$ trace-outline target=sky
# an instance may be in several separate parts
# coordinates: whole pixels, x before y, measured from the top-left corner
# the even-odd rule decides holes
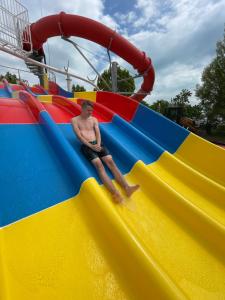
[[[191,104],[199,103],[194,94],[195,86],[201,82],[201,73],[215,56],[216,42],[223,38],[225,19],[225,0],[120,0],[72,0],[68,1],[54,0],[21,0],[20,2],[28,9],[29,21],[33,23],[42,17],[63,11],[67,13],[80,15],[97,20],[121,34],[137,47],[151,58],[155,69],[156,78],[152,93],[145,98],[150,104],[159,99],[170,100],[183,89],[189,89],[193,94],[191,98]],[[75,49],[59,37],[55,37],[48,40],[44,47],[48,63],[55,67],[62,69],[69,63],[69,70],[73,73],[92,80],[96,77],[92,70]],[[106,50],[95,43],[73,36],[74,41],[84,48],[83,52],[100,72],[109,67],[109,63]],[[26,70],[26,66],[23,61],[2,52],[0,54],[1,64]],[[123,67],[128,68],[132,75],[136,75],[136,70],[119,57],[111,54],[113,60],[118,62]],[[21,72],[21,77],[33,84],[38,82],[38,78],[29,73]],[[66,88],[65,76],[57,75],[57,81],[62,87]],[[92,90],[91,86],[74,79],[73,83],[85,86],[87,90]],[[135,81],[138,90],[141,83],[141,78]],[[7,70],[0,66],[0,73],[4,74]]]

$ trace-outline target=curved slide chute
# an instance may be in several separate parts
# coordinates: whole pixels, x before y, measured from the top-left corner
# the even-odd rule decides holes
[[[49,81],[49,91],[48,89],[49,94],[56,95],[60,95],[66,97],[73,97],[73,93],[65,90],[60,86],[56,83],[52,81]]]
[[[152,90],[155,77],[154,69],[150,58],[146,56],[146,54],[138,49],[123,37],[108,27],[98,22],[88,18],[76,15],[67,14],[62,11],[60,14],[48,16],[41,19],[35,23],[31,24],[30,28],[32,37],[33,49],[38,50],[39,54],[43,54],[43,45],[47,40],[48,38],[56,36],[75,36],[87,39],[100,45],[113,52],[125,60],[129,63],[143,75],[143,82],[138,92],[131,97],[139,102]],[[27,45],[24,45],[25,50]]]

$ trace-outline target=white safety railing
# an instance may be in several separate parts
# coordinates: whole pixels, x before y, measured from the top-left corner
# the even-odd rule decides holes
[[[14,51],[19,52],[24,55],[30,54],[28,53],[32,51],[32,45],[30,29],[29,22],[28,10],[21,4],[15,0],[0,0],[0,45]],[[26,43],[26,49],[29,49],[29,52],[23,50],[23,47]]]
[[[26,55],[10,50],[12,49],[7,49],[7,48],[0,45],[0,51],[7,53],[24,60],[26,62],[32,63],[32,64],[40,67],[45,68],[53,72],[61,74],[72,77],[90,84],[91,85],[97,90],[99,90],[99,89],[93,82],[82,77],[69,72],[50,66],[40,62],[34,60],[30,58],[25,56]]]

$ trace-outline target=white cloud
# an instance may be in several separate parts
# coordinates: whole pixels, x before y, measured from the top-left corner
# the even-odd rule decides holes
[[[170,65],[164,69],[160,72],[160,77],[156,77],[155,85],[151,97],[148,98],[148,102],[152,102],[158,99],[164,99],[169,100],[177,94],[184,88],[191,90],[193,93],[195,88],[196,84],[200,82],[201,76],[202,66],[195,66],[187,64],[174,63]],[[191,98],[191,103],[196,103],[197,100],[193,94]]]
[[[110,27],[115,28],[117,27],[117,25],[113,18],[107,14],[104,14],[104,6],[103,1],[99,0],[87,0],[65,1],[57,0],[45,1],[41,0],[41,1],[37,0],[33,1],[25,0],[27,1],[23,1],[24,5],[28,8],[31,22],[35,22],[36,21],[43,16],[60,13],[62,11],[69,14],[74,14],[97,20]]]
[[[138,24],[140,27],[137,33],[127,35],[127,38],[140,49],[145,51],[152,59],[156,74],[156,79],[152,94],[146,98],[151,102],[164,97],[168,100],[176,95],[181,89],[186,88],[194,92],[195,85],[200,82],[201,74],[204,68],[210,61],[215,54],[216,41],[222,37],[224,22],[225,1],[207,1],[199,0],[195,1],[185,0],[177,1],[173,0],[167,1],[152,1],[155,3],[150,9],[149,0],[137,0],[136,7],[140,9],[141,13]],[[155,25],[151,30],[145,24],[150,24],[154,19]],[[194,95],[191,101],[196,102]],[[164,3],[164,8],[159,5]],[[169,7],[165,11],[165,5]],[[140,25],[145,25],[142,29]]]
[[[148,20],[150,19],[159,13],[159,6],[161,1],[147,0],[137,0],[135,7],[139,9],[143,12],[143,14],[146,18]]]
[[[135,22],[133,21],[136,21],[137,17],[136,13],[133,11],[129,11],[127,14],[117,13],[114,14],[114,17],[117,19],[119,23],[125,27],[130,25],[132,26]],[[121,28],[120,29],[121,31]]]

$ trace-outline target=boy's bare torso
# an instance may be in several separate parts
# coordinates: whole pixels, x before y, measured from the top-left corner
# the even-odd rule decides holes
[[[95,129],[96,120],[95,118],[91,116],[86,119],[83,119],[79,116],[78,116],[74,118],[73,117],[72,122],[76,122],[76,123],[79,128],[81,135],[88,141],[92,141],[96,140],[96,136]]]

